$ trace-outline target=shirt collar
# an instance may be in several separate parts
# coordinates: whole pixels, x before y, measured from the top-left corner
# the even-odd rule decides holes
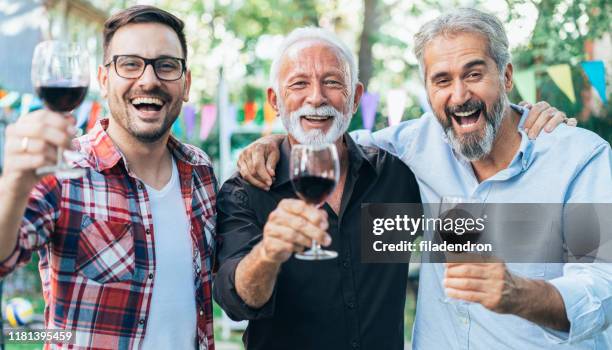
[[[532,154],[534,145],[534,141],[529,139],[523,127],[529,113],[529,109],[515,104],[510,104],[511,108],[521,114],[520,121],[518,127],[518,131],[521,136],[521,140],[518,151],[508,167],[508,168],[512,168],[515,166],[519,166],[523,171],[527,169],[531,164],[533,160]]]
[[[344,133],[343,137],[346,144],[349,158],[349,172],[352,174],[356,174],[363,165],[366,165],[378,173],[378,171],[373,162],[364,151],[362,148],[357,145],[348,133]],[[276,187],[281,186],[290,181],[289,167],[290,163],[290,155],[291,153],[289,140],[286,136],[280,147],[280,159],[276,167],[275,172],[277,175],[271,187]]]
[[[81,153],[85,154],[85,158],[75,163],[82,167],[90,167],[99,172],[109,169],[117,165],[121,159],[124,164],[128,164],[123,154],[120,150],[114,143],[106,131],[109,123],[109,119],[101,119],[87,134],[75,139],[74,143],[76,147]],[[173,156],[180,162],[184,162],[196,166],[209,164],[209,160],[200,153],[196,152],[193,148],[178,141],[174,136],[170,135],[168,142],[168,147]]]

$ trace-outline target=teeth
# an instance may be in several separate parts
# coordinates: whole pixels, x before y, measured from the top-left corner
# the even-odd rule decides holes
[[[163,106],[164,102],[161,100],[157,98],[143,97],[139,97],[132,100],[132,104],[136,105],[143,104],[154,104],[159,106]]]
[[[454,114],[460,117],[465,117],[475,113],[478,110],[476,109],[473,110],[465,112],[458,112]]]
[[[303,116],[307,119],[312,120],[326,120],[330,117],[328,116],[322,116],[311,115],[307,116]]]

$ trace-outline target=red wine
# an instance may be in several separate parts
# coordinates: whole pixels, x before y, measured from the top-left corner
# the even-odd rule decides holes
[[[38,95],[44,102],[47,107],[53,111],[60,112],[69,112],[73,110],[81,104],[87,92],[88,88],[87,86],[61,86],[52,85],[48,86],[41,86],[37,87],[36,91]]]
[[[296,191],[301,198],[308,203],[314,205],[318,205],[324,202],[334,189],[335,185],[335,181],[332,179],[308,175],[293,178],[293,184]]]

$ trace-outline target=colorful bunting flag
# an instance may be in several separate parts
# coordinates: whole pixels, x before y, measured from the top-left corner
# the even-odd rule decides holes
[[[379,100],[379,94],[373,93],[365,92],[361,99],[361,110],[363,125],[365,129],[372,130],[375,123],[376,113],[377,108]]]
[[[588,79],[591,84],[596,90],[604,103],[605,104],[607,103],[606,86],[606,76],[604,64],[601,60],[595,61],[585,61],[580,63]]]
[[[266,101],[264,105],[264,110],[263,108],[264,114],[264,121],[266,125],[270,125],[275,123],[276,117],[276,112],[272,106]]]
[[[186,136],[190,141],[193,137],[193,133],[195,128],[196,118],[196,110],[194,106],[190,104],[183,106],[183,118],[185,126]]]
[[[572,103],[576,103],[576,99],[572,80],[570,67],[566,64],[560,64],[552,66],[546,68],[547,72],[551,78],[554,82],[560,89],[569,99]]]
[[[92,104],[87,125],[86,130],[91,130],[95,125],[97,121],[100,117],[102,110],[102,105],[96,101],[95,100]]]
[[[216,117],[217,112],[216,105],[212,104],[207,104],[202,107],[201,117],[200,140],[206,140],[215,123]]]
[[[514,83],[522,99],[530,103],[536,103],[536,77],[534,68],[522,71],[516,71],[513,76]]]
[[[250,102],[245,102],[244,107],[244,123],[247,123],[252,121],[255,119],[258,107],[256,102],[248,101]]]
[[[184,139],[185,135],[183,127],[181,118],[177,118],[173,124],[172,123],[171,131],[174,136],[179,139]]]
[[[389,124],[391,126],[399,124],[402,118],[405,107],[406,107],[407,99],[406,93],[400,89],[393,89],[388,91],[387,96],[387,108]]]

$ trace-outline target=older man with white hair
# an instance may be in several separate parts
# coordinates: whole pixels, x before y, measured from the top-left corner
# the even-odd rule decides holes
[[[357,79],[357,69],[352,54],[333,34],[319,28],[302,28],[294,31],[287,37],[271,70],[272,88],[268,89],[268,100],[281,117],[288,134],[282,142],[279,162],[275,169],[276,177],[267,192],[248,184],[241,176],[234,176],[223,185],[218,195],[217,233],[223,238],[218,253],[220,264],[214,286],[214,297],[231,318],[250,320],[249,325],[243,338],[247,349],[404,349],[403,312],[407,282],[407,264],[360,264],[360,241],[359,228],[361,203],[408,202],[420,203],[420,199],[414,175],[402,161],[380,149],[357,146],[346,132],[364,89]],[[320,210],[296,198],[289,176],[289,152],[297,144],[319,145],[335,142],[340,160],[340,178],[335,189]],[[294,258],[293,254],[311,246],[313,238],[338,253],[337,259],[321,261],[305,261]],[[393,174],[403,179],[401,185],[385,175]]]
[[[565,206],[571,203],[610,203],[612,199],[612,152],[608,143],[590,131],[563,126],[532,141],[522,127],[528,111],[507,101],[507,94],[512,88],[512,68],[506,34],[500,21],[493,16],[474,9],[459,9],[440,16],[422,27],[415,38],[415,53],[420,63],[432,112],[417,120],[371,134],[363,132],[354,135],[360,144],[375,145],[400,156],[416,175],[424,203],[440,203],[444,196],[459,196],[486,203],[557,203]],[[418,349],[476,349],[519,348],[532,349],[557,348],[588,349],[611,348],[612,298],[612,269],[610,264],[542,263],[505,264],[449,263],[428,263],[422,265],[413,346]],[[550,242],[546,249],[562,254],[567,252],[565,232],[544,216],[540,231],[529,233],[536,239]],[[261,165],[246,164],[243,158],[241,165],[242,171],[257,173]]]

